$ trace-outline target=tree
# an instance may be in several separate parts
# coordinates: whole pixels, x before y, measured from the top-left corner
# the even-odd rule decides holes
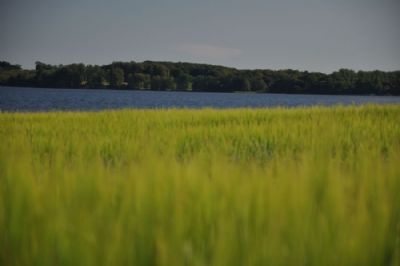
[[[386,85],[387,78],[384,72],[378,71],[366,72],[368,71],[359,71],[357,74],[357,80],[355,84],[354,92],[358,94],[385,94],[385,91],[389,91],[391,89],[384,86]]]
[[[169,76],[169,70],[165,65],[155,62],[146,61],[142,64],[144,64],[144,73],[148,74],[152,76],[157,76],[164,77]]]
[[[54,66],[37,61],[36,63],[35,61],[35,69],[36,73],[35,78],[35,85],[37,86],[44,87],[48,87],[52,85],[54,80],[54,74],[58,68]]]
[[[203,76],[198,76],[193,79],[192,90],[195,91],[202,91],[206,89],[204,89],[207,85],[206,78]]]
[[[151,82],[151,89],[154,90],[175,90],[176,88],[176,84],[172,78],[167,77],[153,76]]]
[[[86,85],[90,88],[101,88],[105,86],[106,84],[106,73],[101,67],[97,66],[88,66],[86,69],[87,80],[87,84]]]
[[[146,89],[150,88],[150,76],[145,74],[137,73],[133,74],[129,74],[127,82],[128,82],[128,87],[132,89],[138,89],[136,90],[142,89]]]
[[[159,76],[153,76],[151,79],[151,90],[157,90],[155,91],[162,90],[162,86],[161,77]]]
[[[223,83],[221,83],[221,79],[215,77],[201,76],[194,79],[192,87],[193,87],[193,90],[198,91],[212,91],[219,92],[224,91]]]
[[[337,93],[343,93],[350,92],[352,91],[357,80],[357,74],[353,70],[345,69],[340,69],[339,71],[333,72],[330,76],[333,84],[332,85],[332,90]]]
[[[186,74],[180,74],[176,79],[176,84],[177,90],[184,91],[188,91],[192,89],[192,85],[190,76]]]
[[[124,72],[122,68],[118,67],[112,67],[111,70],[110,83],[111,87],[115,88],[119,88],[123,86],[124,84]]]
[[[53,86],[59,87],[74,88],[78,88],[82,86],[86,83],[86,70],[84,65],[82,64],[69,64],[71,65],[60,66],[55,72],[53,76]]]
[[[25,84],[29,80],[31,84],[34,80],[32,79],[27,79],[25,74],[26,74],[28,70],[22,70],[20,65],[15,65],[11,64],[8,62],[4,61],[0,61],[0,84],[5,84],[3,85],[12,84],[20,84],[21,82]]]
[[[251,83],[251,90],[254,91],[262,92],[266,92],[268,87],[267,86],[266,82],[262,79],[258,78],[257,79],[253,79]]]
[[[4,71],[5,70],[22,70],[21,66],[19,65],[15,65],[8,63],[10,62],[4,61],[0,61],[0,70]]]
[[[275,73],[273,82],[272,82],[271,86],[270,91],[276,93],[303,93],[305,89],[305,83],[302,79],[302,78],[297,71],[289,70],[282,70],[284,71],[279,71]]]
[[[173,78],[167,77],[162,77],[161,80],[161,89],[164,90],[176,90],[176,84]]]
[[[235,77],[232,82],[235,89],[233,90],[242,91],[250,91],[250,84],[249,80],[245,77]]]
[[[133,89],[174,90],[186,90],[219,92],[252,91],[283,93],[349,94],[400,95],[400,71],[387,72],[377,71],[361,71],[357,72],[347,69],[341,69],[330,74],[293,70],[289,69],[283,70],[240,70],[219,66],[200,64],[146,61],[141,63],[132,62],[115,62],[111,64],[100,66],[86,66],[82,64],[58,65],[60,66],[51,65],[40,62],[36,62],[35,70],[24,70],[18,65],[14,65],[8,62],[0,61],[0,84],[15,86],[62,87],[74,88],[79,87],[99,88],[104,87],[118,88],[127,87]]]

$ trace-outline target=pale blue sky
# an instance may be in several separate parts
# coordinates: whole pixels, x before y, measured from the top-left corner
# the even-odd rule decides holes
[[[88,64],[105,64],[115,61],[139,61],[148,60],[171,61],[182,61],[217,64],[239,68],[297,69],[314,71],[329,72],[342,68],[363,69],[400,70],[400,1],[396,0],[216,0],[130,0],[0,0],[0,60],[5,60],[32,68],[36,60],[54,64],[81,62]]]

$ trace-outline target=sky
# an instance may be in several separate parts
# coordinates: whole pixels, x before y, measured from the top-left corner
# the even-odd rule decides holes
[[[400,0],[129,0],[0,0],[0,59],[21,65],[26,68],[33,68],[36,60],[51,64],[83,63],[88,64],[106,64],[116,61],[133,61],[140,62],[145,60],[204,63],[221,65],[244,69],[296,69],[329,73],[342,68],[350,68],[356,70],[400,70]]]

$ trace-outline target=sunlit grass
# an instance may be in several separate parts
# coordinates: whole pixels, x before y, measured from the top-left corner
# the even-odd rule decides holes
[[[100,112],[0,113],[0,265],[400,265],[400,106],[371,106],[357,107],[334,107],[216,110],[129,110]]]

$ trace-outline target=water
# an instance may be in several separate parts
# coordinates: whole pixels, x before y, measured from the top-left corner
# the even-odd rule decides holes
[[[400,97],[392,96],[342,96],[320,95],[270,94],[246,93],[211,93],[189,92],[166,92],[144,91],[101,90],[85,89],[54,89],[32,88],[0,87],[0,111],[38,111],[61,110],[96,110],[130,108],[202,108],[206,107],[223,108],[252,107],[266,107],[283,106],[287,107],[302,106],[323,105],[327,106],[336,105],[364,104],[369,103],[384,104],[393,103],[400,104]]]

